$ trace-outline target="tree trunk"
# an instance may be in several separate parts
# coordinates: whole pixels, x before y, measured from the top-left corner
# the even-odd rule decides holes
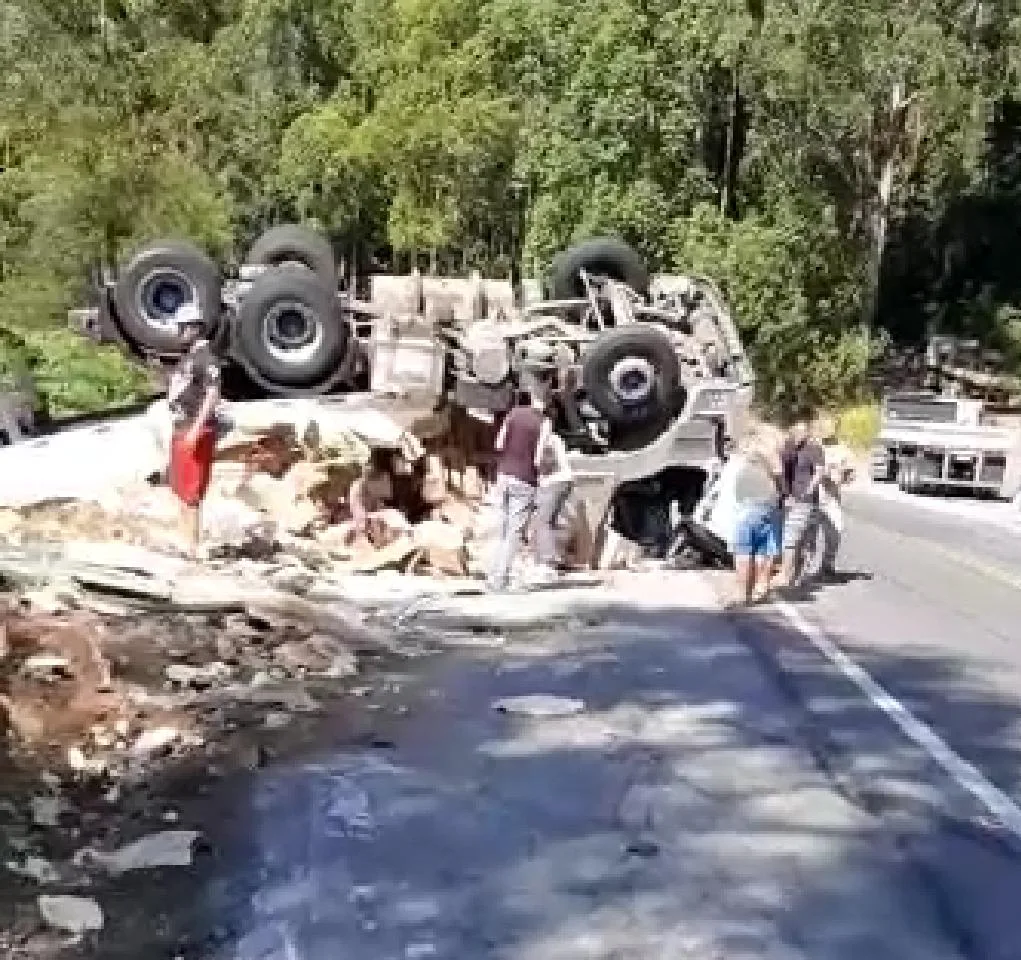
[[[877,185],[876,206],[872,218],[872,246],[868,284],[863,301],[862,326],[866,339],[870,339],[875,323],[879,300],[879,292],[882,279],[882,270],[888,234],[891,203],[900,145],[900,118],[906,102],[904,81],[897,81],[892,88],[888,128],[887,132],[888,138],[883,156]]]
[[[734,64],[732,75],[732,94],[730,100],[729,114],[725,134],[725,148],[720,195],[719,208],[721,215],[727,216],[731,208],[733,200],[733,188],[735,179],[734,166],[736,143],[736,134],[740,99],[740,60]]]

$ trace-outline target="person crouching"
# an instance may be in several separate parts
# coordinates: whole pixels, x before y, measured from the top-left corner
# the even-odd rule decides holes
[[[356,542],[362,545],[371,544],[370,523],[381,511],[392,506],[394,499],[394,455],[392,451],[380,448],[373,448],[360,476],[353,482],[348,495],[348,502],[351,514],[351,526],[347,542]]]
[[[168,389],[168,401],[173,424],[170,452],[169,485],[181,506],[180,531],[184,549],[194,559],[198,559],[201,533],[201,505],[209,488],[216,443],[216,413],[220,398],[220,371],[208,341],[204,338],[205,322],[196,304],[188,302],[179,309],[175,319],[187,349],[171,376]]]

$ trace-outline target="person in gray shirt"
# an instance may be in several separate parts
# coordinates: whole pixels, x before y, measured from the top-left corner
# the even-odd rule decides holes
[[[748,452],[735,477],[735,498],[737,509],[737,522],[733,547],[737,592],[735,602],[747,604],[767,596],[780,559],[782,544],[782,522],[781,503],[783,483],[776,444],[761,437]]]

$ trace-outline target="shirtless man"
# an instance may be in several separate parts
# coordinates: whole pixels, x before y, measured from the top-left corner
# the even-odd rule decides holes
[[[389,506],[394,496],[392,476],[393,470],[393,455],[390,451],[378,448],[373,448],[361,475],[353,483],[348,494],[348,502],[352,517],[351,539],[367,539],[369,522],[375,514]]]
[[[220,397],[220,370],[209,344],[204,337],[205,323],[196,304],[188,301],[178,310],[175,321],[188,348],[170,377],[168,389],[168,401],[173,423],[169,470],[169,484],[181,504],[180,533],[186,552],[194,559],[198,559],[201,528],[201,505],[209,488],[216,443],[215,419]]]

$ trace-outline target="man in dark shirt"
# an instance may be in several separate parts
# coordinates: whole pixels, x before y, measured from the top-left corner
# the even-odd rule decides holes
[[[540,396],[526,391],[519,396],[519,404],[507,414],[494,444],[497,452],[496,504],[500,517],[500,533],[488,581],[490,589],[499,591],[508,588],[514,559],[535,506],[539,471],[551,426],[543,411],[545,406]]]
[[[801,421],[793,426],[783,446],[781,457],[783,467],[786,502],[783,537],[783,560],[781,580],[787,586],[794,586],[800,576],[804,549],[810,536],[816,532],[816,516],[819,499],[819,487],[825,475],[825,452],[821,444],[811,436],[807,422]]]

